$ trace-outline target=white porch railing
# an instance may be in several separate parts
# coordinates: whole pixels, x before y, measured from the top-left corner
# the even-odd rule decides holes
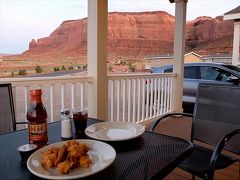
[[[140,74],[108,75],[108,120],[115,121],[142,122],[171,111],[172,99],[172,90],[173,78],[177,76],[172,73],[170,74]],[[47,121],[51,122],[59,120],[60,110],[66,108],[73,108],[76,106],[87,106],[87,97],[86,85],[93,82],[92,78],[83,74],[82,76],[69,76],[47,77],[10,78],[0,79],[0,83],[11,83],[13,90],[14,104],[17,121],[21,121],[26,119],[26,114],[29,103],[29,90],[35,88],[41,88],[43,91],[42,99],[49,116]]]
[[[172,95],[172,90],[173,78],[177,76],[173,73],[169,74],[144,74],[112,75],[108,75],[109,89],[109,109],[110,107],[109,116],[111,121],[120,121],[137,122],[137,123],[149,120],[155,117],[171,111]]]
[[[12,84],[14,104],[17,121],[21,121],[26,119],[26,114],[29,104],[29,89],[40,88],[44,91],[43,92],[42,99],[47,111],[48,115],[49,115],[48,120],[50,122],[56,121],[59,117],[61,109],[68,108],[73,108],[78,105],[85,106],[87,103],[85,87],[87,83],[92,83],[92,78],[87,76],[58,76],[56,77],[39,77],[17,78],[6,78],[0,79],[0,83],[10,83]]]

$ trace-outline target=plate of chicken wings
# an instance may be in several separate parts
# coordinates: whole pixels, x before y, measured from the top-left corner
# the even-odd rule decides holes
[[[82,178],[96,173],[101,171],[106,168],[113,163],[116,157],[116,152],[113,147],[103,142],[95,140],[82,139],[80,140],[76,140],[64,141],[48,145],[34,152],[29,158],[27,162],[27,166],[30,172],[35,175],[42,178],[51,179],[73,179]]]

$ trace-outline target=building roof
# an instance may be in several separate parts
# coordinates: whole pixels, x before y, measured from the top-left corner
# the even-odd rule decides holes
[[[162,54],[160,55],[148,57],[145,57],[144,60],[148,60],[163,59],[173,59],[174,57],[174,55],[172,54]],[[187,53],[183,56],[186,56],[192,54],[200,58],[203,58],[201,56],[194,52],[188,52],[190,53]]]
[[[233,14],[240,13],[240,6],[236,7],[236,8],[229,11],[224,14],[225,15],[229,14]]]
[[[230,54],[212,54],[210,55],[206,55],[202,57],[205,59],[231,59],[232,57],[232,55]]]
[[[236,7],[236,8],[229,11],[224,14],[224,20],[240,20],[240,6]]]
[[[200,58],[201,58],[203,57],[198,54],[194,52],[190,52],[184,55],[186,56],[190,54],[192,54]]]

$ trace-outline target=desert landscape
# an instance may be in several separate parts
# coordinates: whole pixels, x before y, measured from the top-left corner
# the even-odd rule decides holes
[[[114,70],[120,69],[126,71],[126,65],[117,66],[114,62],[130,62],[136,64],[136,71],[143,71],[143,58],[149,56],[155,56],[163,54],[173,54],[174,16],[162,11],[156,11],[154,12],[147,12],[127,13],[117,12],[109,13],[108,18],[108,61]],[[43,72],[51,72],[59,68],[59,70],[65,70],[85,67],[87,63],[87,18],[76,20],[69,20],[65,21],[55,30],[49,36],[30,40],[29,45],[29,49],[21,54],[8,56],[4,56],[0,57],[0,73],[2,77],[14,77],[19,75],[19,70],[24,70],[28,73],[24,75],[30,75],[36,73],[35,67],[39,66]],[[186,23],[186,52],[193,51],[201,55],[218,54],[231,54],[233,34],[233,21],[223,21],[222,15],[214,18],[203,16],[195,19]]]

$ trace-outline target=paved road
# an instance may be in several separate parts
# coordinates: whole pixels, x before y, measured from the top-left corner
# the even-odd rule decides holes
[[[45,73],[35,74],[27,77],[46,77],[61,76],[71,74],[82,72],[87,70],[85,69],[73,69],[75,70],[61,71],[53,72],[49,73]]]

